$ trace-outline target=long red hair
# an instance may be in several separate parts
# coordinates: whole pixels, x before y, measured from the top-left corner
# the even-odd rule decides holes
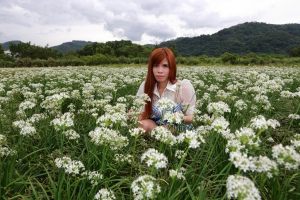
[[[152,106],[153,94],[156,81],[156,80],[153,73],[153,66],[160,63],[165,59],[167,59],[169,67],[169,81],[173,84],[177,81],[176,76],[177,70],[175,57],[173,53],[170,49],[169,49],[165,47],[161,48],[158,48],[153,51],[150,56],[148,63],[148,71],[145,82],[144,93],[145,93],[151,98],[151,102],[146,102],[145,109],[145,115],[149,118],[152,112]]]

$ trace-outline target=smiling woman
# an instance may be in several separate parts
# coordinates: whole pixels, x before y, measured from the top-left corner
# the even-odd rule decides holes
[[[137,95],[141,96],[146,93],[150,97],[151,101],[147,101],[139,118],[141,128],[148,132],[160,125],[167,127],[172,123],[171,125],[181,129],[192,129],[191,125],[196,99],[194,88],[188,79],[180,80],[176,78],[177,67],[176,66],[176,61],[173,52],[167,48],[156,48],[150,56],[148,64],[148,72],[145,81],[140,86]]]

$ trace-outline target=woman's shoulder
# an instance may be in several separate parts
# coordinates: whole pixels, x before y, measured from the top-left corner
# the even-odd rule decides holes
[[[145,81],[143,81],[139,87],[137,94],[138,95],[140,95],[144,93],[144,89]]]
[[[178,79],[177,82],[178,84],[185,85],[192,85],[191,81],[187,79],[181,79],[183,80]]]
[[[142,85],[140,86],[145,85],[145,79],[141,84]]]

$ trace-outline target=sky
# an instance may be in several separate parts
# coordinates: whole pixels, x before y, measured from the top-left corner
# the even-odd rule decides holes
[[[262,22],[270,24],[282,24],[295,23],[300,24],[300,0],[185,0],[183,1],[179,0],[0,0],[0,43],[16,40],[20,40],[23,42],[29,42],[33,45],[42,46],[54,46],[74,40],[90,41],[95,42],[103,42],[119,40],[130,40],[134,43],[141,44],[158,44],[163,41],[171,40],[180,37],[192,37],[209,34],[210,35],[226,28],[247,22]]]

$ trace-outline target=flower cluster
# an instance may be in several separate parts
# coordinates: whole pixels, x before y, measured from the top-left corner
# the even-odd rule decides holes
[[[159,109],[164,111],[168,109],[173,108],[175,105],[175,103],[171,100],[167,98],[161,98],[157,103],[157,105],[156,105]]]
[[[7,147],[7,141],[6,136],[5,136],[1,134],[0,135],[0,157],[6,156],[13,155],[17,153],[16,151],[11,149]]]
[[[20,103],[19,108],[19,110],[26,111],[24,110],[31,109],[36,106],[36,103],[26,100],[26,101]]]
[[[176,158],[180,159],[184,158],[187,154],[182,150],[176,150],[175,155]]]
[[[179,179],[185,180],[185,176],[184,176],[186,169],[183,167],[179,168],[181,169],[172,170],[174,169],[169,170],[169,173],[170,177],[174,179],[174,178]]]
[[[238,175],[229,175],[226,182],[227,191],[227,195],[228,199],[234,198],[244,200],[257,200],[261,199],[258,189],[257,189],[252,181],[248,178],[244,176]]]
[[[128,145],[128,138],[120,134],[115,130],[103,127],[96,127],[94,131],[90,131],[89,134],[90,138],[91,136],[91,141],[97,145],[106,145],[113,150],[117,150],[122,148]]]
[[[13,126],[19,128],[20,130],[20,134],[24,136],[30,136],[36,134],[36,130],[35,128],[29,121],[19,120],[20,121],[15,121],[13,122]]]
[[[116,162],[126,163],[124,162],[126,162],[130,164],[132,161],[132,155],[128,154],[127,155],[121,154],[115,154],[115,158]]]
[[[276,120],[272,119],[266,120],[264,116],[260,115],[259,115],[254,118],[252,118],[250,123],[250,127],[254,128],[254,129],[263,131],[267,129],[269,128],[267,127],[272,127],[274,129],[279,126],[280,126],[280,123]]]
[[[130,129],[129,132],[131,136],[135,137],[139,137],[139,136],[144,134],[145,132],[146,131],[142,128],[132,128],[134,129]]]
[[[116,106],[106,105],[104,109],[105,109],[105,114],[103,115],[98,118],[96,123],[103,127],[107,127],[111,128],[114,126],[120,125],[122,127],[126,127],[127,125],[127,120],[126,105],[124,104],[118,103]]]
[[[76,140],[80,138],[80,136],[75,130],[71,129],[67,130],[61,133],[64,135],[70,140]]]
[[[164,121],[166,120],[169,122],[167,123],[176,124],[180,124],[182,123],[184,118],[184,114],[180,112],[166,112],[163,116],[162,120]]]
[[[60,113],[61,106],[65,99],[70,98],[70,96],[66,93],[62,93],[58,94],[55,94],[51,96],[47,96],[45,100],[40,104],[41,107],[46,109],[50,114],[56,115]]]
[[[79,174],[81,170],[84,170],[85,168],[82,162],[80,161],[72,160],[70,157],[64,156],[61,158],[56,158],[55,160],[55,164],[58,168],[62,168],[64,169],[66,173],[71,174]]]
[[[194,148],[194,149],[199,147],[201,143],[205,143],[205,141],[201,133],[194,130],[186,130],[185,132],[181,133],[177,136],[177,139],[178,143],[182,143],[180,142],[185,141],[189,146],[189,148]]]
[[[153,166],[157,169],[162,168],[166,168],[168,161],[167,157],[163,154],[158,152],[156,149],[151,148],[142,154],[141,158],[141,162],[145,161],[148,167]]]
[[[67,112],[65,113],[61,116],[52,120],[50,123],[52,125],[53,125],[56,131],[69,129],[70,128],[74,126],[74,114],[69,112]]]
[[[134,197],[135,200],[150,199],[156,199],[159,192],[160,194],[161,190],[161,187],[156,183],[156,179],[152,176],[148,175],[144,175],[137,178],[137,179],[132,182],[131,187]]]
[[[300,154],[296,152],[296,150],[291,146],[285,146],[285,147],[281,144],[279,144],[272,147],[272,155],[281,166],[282,164],[285,168],[286,169],[296,169],[299,167],[300,163]]]
[[[94,199],[99,200],[112,200],[116,199],[115,195],[114,195],[113,191],[105,188],[103,188],[99,190],[95,196]]]
[[[103,180],[103,175],[96,171],[84,171],[81,175],[85,177],[89,180],[92,185],[98,185],[99,182],[102,178]]]
[[[150,134],[151,136],[152,137],[159,141],[172,146],[177,143],[176,135],[175,137],[170,130],[165,128],[161,126],[157,126],[156,128],[152,130]]]
[[[208,104],[207,109],[208,112],[213,114],[217,116],[221,116],[226,112],[231,112],[231,108],[230,110],[229,106],[227,106],[229,105],[222,101],[218,101],[220,102],[213,102]]]

